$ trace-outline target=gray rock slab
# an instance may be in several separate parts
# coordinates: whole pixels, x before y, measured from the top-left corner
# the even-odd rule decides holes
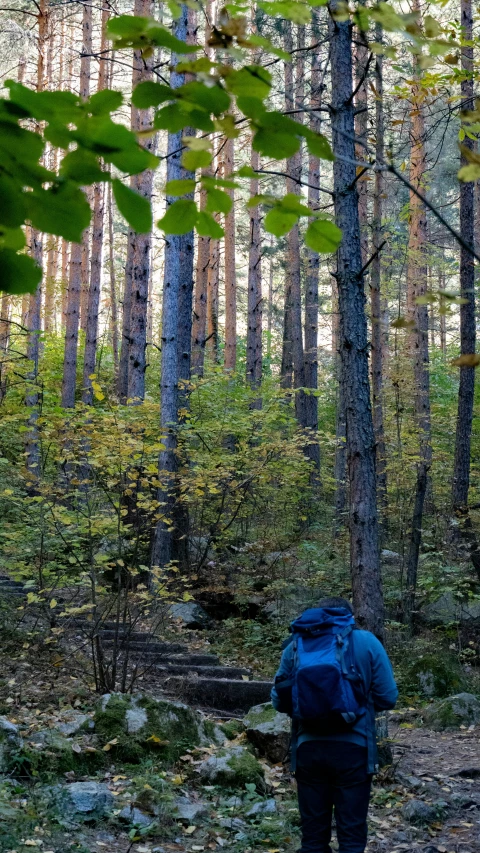
[[[133,806],[125,806],[118,815],[119,820],[143,828],[145,828],[151,825],[155,821],[154,817],[143,812],[139,809]]]
[[[209,813],[208,804],[201,802],[195,802],[190,800],[186,797],[180,797],[175,799],[174,804],[174,817],[179,820],[184,820],[191,824],[195,820],[204,817]]]
[[[285,760],[289,748],[291,732],[291,722],[289,717],[276,711],[269,702],[252,707],[244,718],[243,723],[246,729],[247,737],[254,746],[273,763],[278,763]]]
[[[170,606],[170,612],[173,618],[180,621],[185,627],[193,629],[202,629],[212,626],[212,620],[201,605],[193,601],[175,603]]]
[[[246,813],[246,817],[255,817],[263,815],[270,815],[276,813],[277,809],[276,803],[275,799],[271,798],[266,800],[255,803]]]

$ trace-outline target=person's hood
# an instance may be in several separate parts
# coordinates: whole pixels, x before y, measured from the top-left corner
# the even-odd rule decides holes
[[[304,611],[296,620],[291,623],[291,631],[304,634],[316,634],[328,628],[334,628],[341,631],[350,626],[355,626],[355,621],[354,616],[345,608],[331,608],[311,608]]]

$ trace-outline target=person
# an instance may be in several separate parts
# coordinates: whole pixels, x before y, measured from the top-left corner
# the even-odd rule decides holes
[[[316,607],[304,612],[292,625],[293,641],[286,641],[271,696],[274,707],[293,716],[292,733],[292,756],[296,780],[302,832],[302,843],[299,853],[331,853],[332,813],[335,817],[339,853],[364,853],[367,841],[367,816],[372,778],[377,762],[375,727],[375,713],[394,708],[398,694],[391,664],[384,647],[372,633],[354,628],[353,608],[345,598],[323,598]],[[335,714],[321,720],[296,721],[292,705],[292,686],[295,682],[295,668],[299,666],[295,637],[301,632],[315,636],[311,628],[316,625],[343,624],[347,625],[348,642],[351,668],[356,674],[355,694],[359,700],[356,714]]]

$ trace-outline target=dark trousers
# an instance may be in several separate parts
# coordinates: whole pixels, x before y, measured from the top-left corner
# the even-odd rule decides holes
[[[302,844],[300,853],[331,853],[330,843],[333,809],[335,814],[339,853],[364,853],[367,841],[367,816],[372,776],[367,771],[367,748],[352,743],[337,741],[307,741],[298,747],[296,774],[299,807],[302,827]]]

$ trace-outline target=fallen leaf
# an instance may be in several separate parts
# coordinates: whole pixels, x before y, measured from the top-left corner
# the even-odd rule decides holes
[[[184,829],[184,833],[187,834],[193,834],[197,828],[195,825],[190,825]]]
[[[480,363],[480,354],[473,353],[471,354],[464,354],[452,360],[451,364],[454,366],[463,367],[477,367]]]

